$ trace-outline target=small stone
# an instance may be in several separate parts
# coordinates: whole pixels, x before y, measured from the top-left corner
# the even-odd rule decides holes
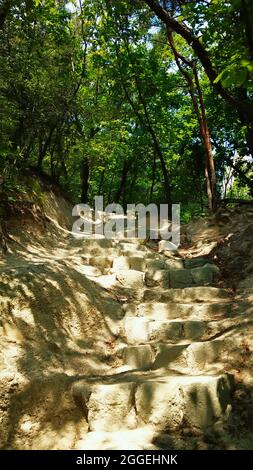
[[[178,247],[174,244],[172,242],[165,240],[163,240],[159,242],[158,246],[158,250],[159,252],[170,251],[174,253],[176,253],[178,251]]]

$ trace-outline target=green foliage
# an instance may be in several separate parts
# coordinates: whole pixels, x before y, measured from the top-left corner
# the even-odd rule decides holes
[[[224,69],[218,76],[214,82],[215,83],[221,82],[225,88],[229,88],[234,86],[237,87],[247,86],[247,84],[251,82],[253,75],[253,61],[246,59],[248,58],[241,59],[239,55],[236,54],[231,60],[231,64]]]
[[[193,218],[198,219],[207,216],[207,210],[203,210],[199,204],[197,203],[190,203],[186,205],[182,205],[181,210],[181,223],[186,224],[190,222]]]
[[[75,202],[79,201],[84,186],[83,167],[89,166],[88,201],[99,193],[104,195],[107,203],[119,197],[119,202],[163,202],[165,185],[161,162],[154,148],[154,134],[171,180],[173,202],[182,202],[184,221],[204,213],[207,202],[204,173],[205,154],[200,137],[199,126],[186,83],[177,68],[162,25],[158,26],[144,2],[92,0],[82,2],[82,9],[79,1],[34,0],[13,3],[0,34],[0,186],[0,192],[13,202],[21,197],[43,199],[39,186],[30,181],[31,191],[27,193],[27,184],[20,183],[28,168],[36,166],[69,192]],[[240,16],[242,0],[199,2],[177,2],[177,15],[181,22],[186,18],[195,33],[199,35],[217,70],[221,71],[216,81],[240,95],[244,93],[252,95],[253,61],[246,39],[244,17]],[[197,63],[215,154],[218,185],[222,180],[225,170],[236,150],[242,155],[247,154],[245,127],[226,105],[213,91],[201,67]],[[194,59],[192,51],[182,38],[176,37],[177,48],[190,60]],[[245,0],[249,15],[252,13],[251,2]]]

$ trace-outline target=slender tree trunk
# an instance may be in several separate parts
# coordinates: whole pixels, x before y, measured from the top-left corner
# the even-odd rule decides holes
[[[154,150],[160,161],[163,176],[164,182],[164,190],[165,200],[164,202],[168,204],[169,208],[171,209],[172,200],[171,191],[171,186],[169,173],[166,164],[163,153],[161,149],[160,145],[155,132],[152,126],[149,125],[149,128],[150,132],[153,142]]]
[[[55,178],[55,172],[54,155],[54,149],[53,147],[50,151],[50,170],[51,176],[54,181]]]
[[[120,183],[118,189],[115,194],[114,198],[114,202],[117,203],[119,203],[122,196],[124,196],[124,195],[126,188],[127,179],[130,168],[130,162],[126,160],[125,160],[123,164]]]
[[[208,78],[213,87],[222,98],[236,109],[240,116],[244,115],[244,119],[247,123],[247,143],[250,154],[253,156],[253,109],[252,98],[247,97],[247,99],[243,100],[228,92],[222,85],[221,81],[216,82],[218,74],[214,66],[211,61],[208,53],[201,41],[188,26],[180,22],[169,13],[166,8],[161,6],[159,1],[154,0],[143,0],[164,24],[172,31],[180,35],[192,49],[198,58],[203,67]],[[248,42],[250,51],[252,47],[252,36],[251,25],[248,25],[246,33],[248,36]],[[248,14],[247,16],[247,24],[248,22]]]
[[[81,170],[81,202],[85,204],[88,202],[89,181],[90,171],[90,167],[88,159],[85,157],[83,160]]]
[[[106,202],[108,203],[112,203],[111,202],[113,190],[113,186],[115,178],[115,172],[113,172],[110,180],[110,184],[109,188],[108,199]]]
[[[211,141],[209,128],[207,120],[204,102],[203,98],[203,94],[201,88],[196,67],[194,67],[194,74],[199,100],[202,120],[203,132],[202,130],[203,137],[203,141],[205,149],[207,161],[207,166],[211,189],[212,199],[212,209],[216,208],[216,178],[215,165],[213,155],[213,151]]]
[[[54,175],[59,179],[61,173],[63,176],[63,177],[67,178],[67,169],[65,163],[65,157],[67,153],[66,149],[64,149],[64,143],[63,138],[61,133],[59,132],[57,136],[56,142],[57,152],[57,160],[56,162],[57,174]]]
[[[218,75],[203,44],[190,28],[183,23],[181,23],[176,19],[172,17],[166,9],[162,7],[158,1],[154,0],[143,0],[164,24],[172,31],[180,35],[192,49],[195,53],[203,67],[211,83],[218,93],[222,97],[239,111],[240,109],[251,116],[253,120],[253,108],[250,100],[242,101],[236,96],[232,95],[222,86],[221,82],[215,82]]]
[[[40,141],[39,150],[39,154],[37,164],[37,169],[40,170],[41,170],[43,161],[45,157],[49,146],[50,146],[53,134],[56,127],[57,126],[55,126],[50,129],[47,139],[43,144],[42,140]]]
[[[81,189],[81,202],[85,204],[88,202],[89,185],[90,171],[90,165],[89,158],[86,156],[82,159],[80,171]],[[87,138],[82,132],[82,135],[88,146],[89,141],[93,139],[99,131],[101,129],[98,127],[93,127],[89,130],[89,134]]]
[[[234,174],[240,178],[244,185],[248,186],[249,188],[250,195],[253,199],[253,180],[246,173],[242,167],[242,162],[238,161],[231,160],[230,158],[226,159],[226,155],[224,155],[224,163],[233,170]],[[214,146],[216,150],[222,154],[224,150],[222,146],[216,141],[218,140],[214,140]]]
[[[216,177],[213,153],[209,130],[201,87],[199,81],[196,65],[188,60],[178,52],[174,43],[173,34],[171,30],[167,27],[167,36],[169,44],[174,55],[177,66],[182,75],[185,79],[187,83],[193,106],[195,112],[198,120],[200,131],[205,153],[205,158],[204,162],[208,204],[209,209],[212,210],[216,207]],[[193,76],[186,70],[182,64],[183,64],[192,70]],[[197,98],[195,94],[197,91]]]
[[[45,147],[46,146],[44,146],[42,141],[40,141],[39,146],[39,153],[38,157],[37,166],[38,170],[41,170],[43,160],[45,156],[45,153],[47,152],[44,151]]]
[[[98,191],[98,195],[102,195],[101,194],[103,190],[105,175],[105,169],[102,170],[104,171],[102,171],[99,183]]]
[[[136,185],[136,180],[137,182],[139,168],[138,165],[135,164],[135,165],[131,172],[131,179],[128,190],[128,198],[131,203],[132,201],[132,196],[134,189]]]
[[[151,121],[148,110],[146,102],[143,96],[138,77],[135,74],[135,81],[140,101],[143,107],[144,112],[148,129],[152,139],[155,152],[159,158],[163,175],[164,181],[164,185],[165,201],[168,205],[171,213],[172,198],[171,193],[171,186],[169,173],[167,167],[161,147],[156,133]]]
[[[160,160],[161,167],[163,175],[164,183],[165,199],[165,203],[167,203],[169,207],[169,215],[171,212],[172,199],[171,192],[171,186],[169,173],[165,162],[164,157],[159,145],[157,146],[155,143],[155,148],[158,156]]]
[[[150,190],[150,201],[152,202],[154,190],[156,174],[156,154],[154,151],[154,156],[152,168],[152,180]]]
[[[124,84],[122,83],[123,88],[125,92],[126,97],[128,100],[139,121],[142,126],[150,135],[152,140],[154,152],[158,157],[160,161],[162,171],[164,180],[164,185],[165,201],[168,205],[171,210],[172,199],[171,192],[171,186],[170,179],[168,171],[160,145],[154,129],[151,123],[145,102],[142,97],[142,103],[144,110],[145,117],[145,121],[142,116],[137,109]],[[139,92],[139,98],[141,95]]]
[[[154,127],[151,121],[148,110],[146,102],[143,96],[140,84],[138,77],[134,73],[134,78],[139,98],[140,104],[142,105],[144,116],[139,111],[133,100],[130,95],[124,82],[124,78],[121,73],[120,66],[119,67],[119,71],[121,75],[122,81],[122,87],[124,91],[126,98],[128,101],[139,121],[144,130],[148,132],[151,138],[153,145],[154,150],[160,161],[162,171],[164,180],[164,188],[165,200],[164,202],[168,204],[169,208],[169,212],[171,215],[172,195],[172,190],[169,173],[166,164],[162,150]],[[125,43],[128,54],[131,61],[131,59],[128,44]],[[117,53],[118,57],[119,57],[118,51]]]

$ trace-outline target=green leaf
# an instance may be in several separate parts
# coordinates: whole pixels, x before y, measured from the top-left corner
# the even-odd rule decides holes
[[[247,71],[244,67],[244,69],[239,69],[235,74],[235,84],[238,86],[242,86],[247,80]]]
[[[236,86],[239,87],[243,85],[246,82],[247,78],[247,69],[243,68],[239,68],[241,69],[234,69],[230,71],[228,71],[227,75],[222,77],[222,83],[224,87],[228,88],[232,86]]]
[[[214,84],[216,84],[221,80],[224,73],[224,71],[222,72],[218,75],[214,81]]]
[[[252,62],[247,59],[241,59],[240,63],[243,67],[247,67],[248,65],[252,63]]]

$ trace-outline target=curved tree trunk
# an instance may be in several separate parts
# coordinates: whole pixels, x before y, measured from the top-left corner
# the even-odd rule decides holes
[[[181,23],[171,15],[166,9],[162,7],[158,1],[154,0],[143,0],[163,23],[172,31],[180,35],[192,49],[201,63],[210,82],[216,91],[224,100],[235,108],[239,114],[240,118],[244,116],[243,126],[246,121],[247,131],[247,143],[250,154],[253,156],[253,106],[252,99],[248,98],[243,100],[232,94],[223,87],[221,81],[216,82],[218,75],[213,64],[210,59],[208,52],[203,45],[201,41],[193,32],[190,28],[183,23]],[[250,39],[249,47],[251,51],[251,48],[252,31],[248,40]],[[249,32],[249,28],[246,24],[247,28],[246,33]]]
[[[204,160],[206,184],[209,210],[213,210],[216,206],[216,179],[215,166],[209,128],[207,120],[203,96],[195,63],[188,60],[177,51],[174,41],[172,32],[167,26],[167,36],[169,44],[174,55],[177,66],[182,75],[185,79],[187,84],[193,105],[198,121],[202,140],[205,152],[205,160]],[[188,72],[185,66],[191,69],[193,76]]]

